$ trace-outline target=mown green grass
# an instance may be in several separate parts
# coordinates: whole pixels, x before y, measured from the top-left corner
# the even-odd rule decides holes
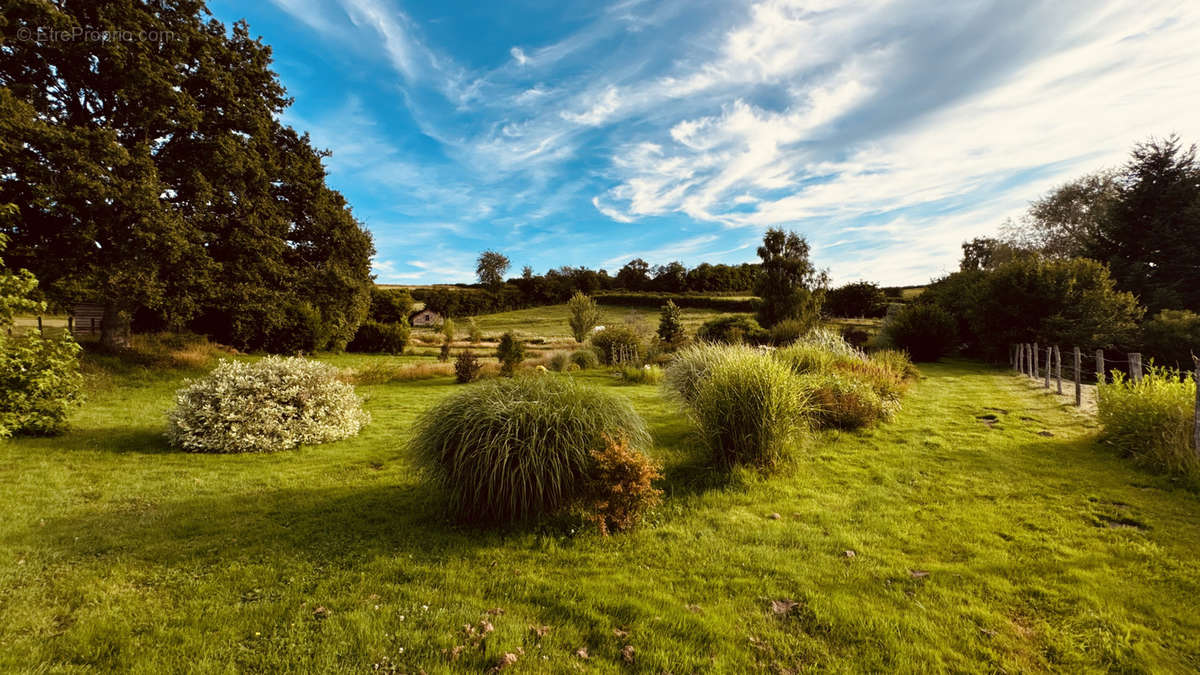
[[[456,527],[442,516],[440,497],[425,488],[405,447],[418,412],[455,388],[448,378],[363,387],[374,421],[355,439],[275,455],[205,456],[173,452],[163,443],[163,416],[184,373],[126,369],[91,394],[66,437],[0,443],[0,671],[332,672],[395,668],[399,672],[484,671],[506,652],[519,653],[513,672],[738,672],[787,668],[853,672],[1195,671],[1200,668],[1200,498],[1166,478],[1144,472],[1095,443],[1093,423],[1018,376],[965,362],[925,365],[895,422],[863,433],[820,434],[803,455],[771,478],[742,473],[726,484],[702,466],[687,423],[656,387],[621,387],[600,372],[582,376],[631,400],[649,423],[664,472],[665,501],[642,530],[606,539],[557,524],[493,531]],[[483,620],[496,628],[478,648],[463,628]],[[634,646],[632,665],[620,655],[625,644]],[[540,640],[529,626],[550,627]]]

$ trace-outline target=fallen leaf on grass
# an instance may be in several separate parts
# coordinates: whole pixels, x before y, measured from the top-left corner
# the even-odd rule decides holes
[[[777,520],[781,519],[781,515],[778,513],[771,513],[766,517],[772,520]]]
[[[856,557],[856,552],[853,550],[845,550],[843,555],[847,558],[852,558]]]
[[[582,659],[588,659],[589,657],[588,651],[586,647],[580,647],[576,652],[576,656]]]
[[[634,662],[634,654],[635,650],[632,645],[627,645],[622,649],[621,653],[624,661],[631,664]]]
[[[505,653],[492,668],[492,672],[497,672],[507,667],[516,663],[518,659],[517,655],[513,653]]]
[[[313,610],[313,616],[318,619],[326,619],[330,615],[330,611],[326,608],[322,606],[319,606]]]
[[[530,631],[534,633],[537,638],[540,639],[544,637],[550,632],[551,628],[550,626],[539,626],[531,625],[529,627]]]
[[[799,605],[798,602],[787,600],[773,600],[771,603],[771,609],[773,613],[779,615],[786,614]]]
[[[489,615],[496,616],[503,615],[505,614],[505,610],[501,608],[498,607],[490,609],[485,612]]]
[[[620,629],[613,629],[614,635],[619,638],[623,638],[628,637],[628,632]]]
[[[910,575],[914,578],[924,578],[931,574],[927,571],[914,570],[910,570]]]

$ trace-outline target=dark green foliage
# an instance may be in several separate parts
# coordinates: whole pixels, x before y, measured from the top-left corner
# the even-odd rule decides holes
[[[404,289],[390,289],[373,286],[371,290],[370,305],[367,319],[381,323],[407,323],[414,301],[408,290]]]
[[[639,360],[643,354],[643,348],[642,341],[634,330],[626,326],[612,326],[592,335],[591,340],[592,345],[599,354],[601,362],[606,365],[611,365]]]
[[[740,344],[744,343],[754,345],[766,344],[771,335],[751,317],[730,315],[716,318],[703,323],[697,331],[697,338],[703,341],[728,344]]]
[[[1135,146],[1126,165],[1117,170],[1096,173],[1065,184],[1032,205],[1026,224],[1015,232],[1017,244],[1027,243],[1048,257],[1088,257],[1107,264],[1118,289],[1131,292],[1152,311],[1168,308],[1182,308],[1200,311],[1200,199],[1200,169],[1195,146],[1184,146],[1176,136],[1161,139],[1151,139]]]
[[[367,313],[372,243],[340,194],[326,187],[322,151],[279,120],[290,102],[271,67],[270,50],[240,22],[229,28],[213,21],[201,1],[150,3],[119,0],[105,3],[12,3],[4,9],[5,36],[49,28],[170,34],[170,39],[117,39],[5,40],[0,74],[0,202],[14,202],[21,214],[10,229],[13,261],[39,275],[48,299],[61,307],[87,300],[105,305],[102,340],[109,346],[126,344],[135,313],[151,324],[171,328],[189,327],[242,349],[282,351],[343,348]]]
[[[894,314],[885,326],[884,333],[893,345],[908,352],[914,361],[936,361],[955,345],[956,326],[953,318],[947,311],[936,305],[927,303],[917,303],[906,306]]]
[[[833,317],[881,317],[886,313],[887,305],[887,297],[881,289],[876,284],[868,282],[857,282],[845,285],[827,292],[824,299],[823,311],[825,315]]]
[[[464,349],[457,357],[454,365],[456,381],[461,384],[469,383],[478,378],[482,365],[478,359],[470,349]]]
[[[1132,340],[1142,309],[1131,294],[1117,291],[1104,264],[1088,259],[1049,260],[1027,257],[983,271],[958,272],[932,284],[921,297],[920,303],[935,303],[956,318],[957,340],[966,343],[971,351],[995,360],[1004,359],[1011,344],[1021,342],[1075,346],[1088,350],[1126,343]]]
[[[657,331],[658,338],[667,349],[675,349],[682,345],[687,339],[679,308],[674,302],[669,300],[661,309],[659,325]]]
[[[1200,314],[1185,310],[1163,310],[1142,325],[1144,357],[1153,359],[1159,364],[1187,370],[1194,369],[1192,355],[1200,356]]]
[[[516,369],[525,358],[524,344],[510,331],[503,334],[498,344],[496,354],[501,364],[501,373],[510,377],[514,374]]]
[[[484,381],[443,399],[420,417],[410,446],[436,484],[447,492],[452,513],[467,522],[512,522],[539,515],[556,513],[585,498],[594,463],[593,453],[603,451],[609,439],[623,439],[639,451],[649,446],[650,437],[642,420],[625,399],[581,383],[570,377],[543,375]]]
[[[761,325],[769,327],[785,319],[798,320],[811,328],[819,318],[828,275],[817,271],[809,259],[809,246],[806,240],[795,233],[772,227],[764,236],[763,245],[758,248],[758,254],[762,261],[762,272],[757,288],[757,293],[762,300],[757,317]]]
[[[410,329],[407,323],[385,323],[374,321],[366,321],[359,326],[354,338],[348,346],[348,351],[357,352],[395,354],[402,354],[407,345],[410,335]]]

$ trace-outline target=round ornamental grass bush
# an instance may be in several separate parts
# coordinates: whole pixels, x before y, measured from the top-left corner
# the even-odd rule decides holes
[[[410,447],[437,484],[448,493],[451,511],[468,522],[508,522],[561,511],[586,499],[595,466],[595,453],[602,453],[611,441],[623,442],[639,453],[651,443],[644,423],[626,399],[578,382],[574,378],[546,374],[485,381],[445,398],[421,415]]]
[[[869,381],[838,372],[808,373],[800,377],[811,398],[811,417],[814,427],[821,429],[836,429],[851,430],[867,426],[890,418],[898,406],[897,400],[883,397],[874,389]]]
[[[272,356],[253,362],[223,361],[207,376],[190,382],[176,393],[176,408],[168,415],[168,435],[173,445],[187,451],[219,453],[268,452],[291,449],[303,444],[317,444],[354,436],[370,420],[352,386],[339,380],[337,369],[327,364],[302,358]]]
[[[691,404],[697,395],[703,382],[718,363],[735,358],[753,358],[759,356],[759,350],[745,345],[725,345],[710,343],[697,343],[679,350],[666,368],[664,378],[667,390],[685,404]]]

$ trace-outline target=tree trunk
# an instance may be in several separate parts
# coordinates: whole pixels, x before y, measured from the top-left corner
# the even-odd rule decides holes
[[[108,348],[124,348],[128,346],[130,337],[132,312],[109,301],[105,306],[101,326],[101,344]]]

